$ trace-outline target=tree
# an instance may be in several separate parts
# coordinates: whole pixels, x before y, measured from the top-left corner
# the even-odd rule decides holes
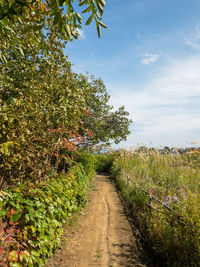
[[[0,173],[3,183],[13,183],[32,180],[37,182],[49,175],[50,163],[58,169],[59,163],[65,156],[65,162],[70,162],[71,158],[69,156],[79,144],[86,145],[114,142],[118,143],[126,138],[129,133],[129,126],[131,122],[128,118],[128,113],[121,106],[117,111],[113,111],[113,107],[108,104],[109,96],[101,79],[90,78],[86,76],[74,74],[71,70],[71,65],[63,51],[65,44],[76,36],[77,28],[81,27],[82,19],[72,6],[73,0],[64,1],[50,0],[46,1],[34,0],[14,0],[10,1],[2,0],[0,4]],[[104,26],[101,20],[105,4],[104,0],[85,0],[80,2],[80,6],[88,5],[82,13],[91,13],[86,22],[87,26],[94,18],[100,37],[100,25]]]
[[[85,129],[87,129],[92,133],[89,135],[87,135],[86,139],[85,146],[95,145],[103,143],[108,145],[112,142],[118,143],[123,140],[126,140],[127,136],[130,134],[129,127],[132,121],[128,118],[129,114],[124,108],[123,106],[119,107],[116,111],[113,110],[113,106],[109,105],[109,101],[110,97],[106,90],[105,86],[101,79],[96,79],[92,75],[89,80],[88,76],[79,75],[79,82],[83,88],[86,102],[87,109],[87,113],[85,117],[83,122]]]
[[[2,181],[7,183],[25,180],[39,180],[47,175],[53,158],[55,167],[57,167],[61,157],[60,152],[63,148],[71,152],[82,139],[80,131],[86,136],[85,130],[82,122],[87,108],[82,86],[76,76],[71,70],[71,65],[62,51],[67,41],[77,38],[77,30],[82,24],[82,16],[76,12],[72,4],[77,1],[48,0],[44,1],[38,0],[14,0],[10,1],[2,0],[0,4],[0,174],[3,179]],[[99,36],[100,36],[100,26],[106,27],[101,21],[105,0],[85,0],[78,1],[83,13],[90,13],[85,25],[89,25],[95,19]]]
[[[82,13],[88,13],[89,15],[85,24],[89,25],[93,19],[95,21],[99,37],[101,36],[101,27],[107,27],[102,21],[102,17],[105,5],[105,0],[76,0],[78,1],[70,0],[13,0],[11,1],[5,0],[0,1],[0,39],[4,39],[3,45],[0,46],[0,60],[6,60],[4,55],[7,50],[12,49],[17,54],[23,54],[23,43],[18,33],[19,28],[24,34],[28,32],[28,37],[26,34],[26,41],[29,45],[33,45],[40,49],[42,45],[45,46],[45,34],[48,34],[50,28],[54,27],[55,37],[60,38],[66,41],[70,41],[74,38],[78,38],[78,33],[77,29],[81,28],[83,19],[74,7],[74,2],[78,2]]]
[[[39,180],[48,174],[52,158],[56,158],[55,163],[58,164],[60,149],[64,147],[68,150],[73,148],[73,144],[70,140],[72,135],[76,138],[76,131],[80,128],[84,131],[81,121],[86,109],[85,101],[82,88],[77,83],[76,76],[71,70],[71,65],[64,54],[62,48],[63,44],[62,41],[55,39],[50,35],[46,42],[51,52],[45,58],[43,49],[37,50],[25,44],[26,36],[20,32],[24,48],[24,57],[17,57],[12,51],[8,51],[7,58],[7,65],[1,62],[0,75],[0,174],[4,182],[12,182],[28,180]]]

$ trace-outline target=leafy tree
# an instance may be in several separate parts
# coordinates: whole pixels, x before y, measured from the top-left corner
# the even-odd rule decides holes
[[[90,79],[86,76],[80,75],[79,77],[80,81],[79,81],[83,88],[86,101],[86,105],[88,109],[88,111],[84,119],[84,127],[92,133],[86,137],[86,141],[84,145],[94,145],[102,143],[109,145],[111,142],[115,142],[117,144],[121,141],[126,139],[128,134],[130,134],[129,127],[132,121],[128,117],[129,113],[125,110],[123,106],[119,107],[116,111],[113,110],[113,106],[109,105],[109,101],[110,97],[106,90],[105,86],[101,79],[96,79],[91,75]]]
[[[114,142],[118,143],[126,138],[129,133],[129,126],[131,122],[128,118],[128,113],[121,106],[117,111],[113,111],[113,107],[108,104],[109,96],[101,79],[89,78],[85,76],[76,74],[71,71],[71,65],[63,52],[66,41],[70,41],[76,34],[77,29],[81,27],[82,19],[72,6],[73,0],[65,1],[50,0],[46,1],[28,1],[15,0],[9,1],[3,0],[0,4],[0,174],[2,178],[2,185],[19,182],[25,179],[36,181],[43,179],[49,174],[50,166],[53,162],[55,168],[59,168],[61,160],[70,162],[69,154],[79,145],[89,145]],[[96,22],[97,28],[100,37],[100,25],[104,26],[101,20],[105,4],[104,0],[86,0],[80,1],[80,6],[87,6],[83,13],[91,13],[85,25],[89,25],[93,18]]]
[[[82,13],[88,13],[89,15],[85,24],[89,25],[93,19],[95,21],[99,37],[101,36],[101,27],[107,28],[106,26],[102,21],[102,17],[105,5],[105,0],[88,0],[78,1],[70,0],[66,1],[62,0],[12,0],[11,1],[5,0],[0,1],[0,40],[1,38],[5,41],[0,47],[0,58],[5,61],[4,54],[8,49],[12,49],[17,54],[23,54],[23,44],[18,31],[19,27],[24,34],[28,32],[30,34],[26,35],[26,41],[29,45],[33,45],[40,49],[40,45],[45,45],[45,33],[49,33],[49,29],[53,27],[57,37],[61,38],[64,40],[69,41],[74,38],[78,38],[78,33],[77,29],[81,27],[83,21],[81,16],[74,7],[74,4],[78,2]]]
[[[84,115],[86,108],[85,101],[82,88],[77,84],[76,77],[72,72],[70,63],[64,55],[62,49],[63,43],[55,39],[50,35],[46,42],[51,52],[45,57],[42,48],[39,52],[32,47],[26,46],[23,57],[17,57],[11,51],[7,55],[7,65],[1,62],[0,75],[0,173],[5,183],[19,181],[26,179],[39,180],[49,172],[50,163],[53,157],[57,159],[55,164],[58,164],[59,156],[59,152],[62,147],[73,149],[73,143],[70,141],[72,133],[76,138],[76,131],[82,126],[81,119]],[[21,37],[25,41],[24,35],[24,32]]]

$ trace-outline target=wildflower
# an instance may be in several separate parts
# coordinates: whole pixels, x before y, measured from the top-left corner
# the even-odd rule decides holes
[[[170,204],[171,196],[166,196],[165,200],[164,200],[163,204],[169,206]]]
[[[175,195],[173,196],[166,196],[166,197],[163,203],[164,203],[164,205],[170,206],[170,204],[174,203],[179,204],[180,202],[177,196]]]
[[[179,205],[180,203],[180,202],[177,196],[175,195],[173,196],[172,197],[172,202],[175,204]],[[173,207],[174,209],[176,205],[173,205]]]

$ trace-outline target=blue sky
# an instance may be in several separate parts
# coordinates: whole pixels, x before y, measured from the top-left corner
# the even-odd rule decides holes
[[[65,51],[73,65],[73,70],[79,73],[88,72],[102,78],[111,97],[111,104],[116,108],[123,104],[133,120],[131,127],[131,134],[126,141],[115,147],[132,147],[142,143],[153,146],[165,145],[172,146],[186,146],[200,145],[200,0],[107,0],[102,22],[108,25],[108,30],[102,30],[101,40],[97,35],[95,25],[83,26],[79,40],[67,44]]]

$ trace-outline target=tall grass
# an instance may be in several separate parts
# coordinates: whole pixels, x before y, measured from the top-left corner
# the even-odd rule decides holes
[[[198,156],[192,156],[196,159],[194,165],[190,154],[162,154],[158,151],[154,150],[153,151],[133,152],[122,150],[119,156],[115,158],[112,168],[112,174],[121,190],[124,198],[131,209],[138,224],[140,230],[143,236],[156,256],[163,260],[163,266],[200,266],[200,169],[198,163]],[[160,200],[166,205],[174,209],[176,213],[170,211],[163,205],[155,201],[132,183],[127,181],[125,174],[129,175],[138,185]]]

